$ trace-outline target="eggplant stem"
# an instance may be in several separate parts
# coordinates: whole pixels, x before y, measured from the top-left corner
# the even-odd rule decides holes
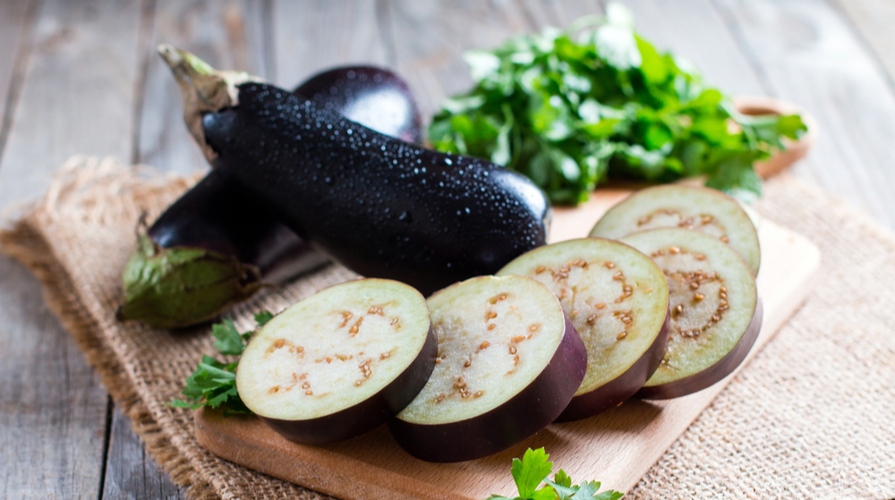
[[[206,158],[211,162],[218,154],[206,143],[202,123],[202,114],[206,112],[216,112],[222,109],[238,106],[238,85],[248,82],[263,82],[264,80],[245,72],[216,70],[210,65],[193,54],[168,44],[160,44],[157,49],[160,55],[169,67],[181,90],[184,103],[184,119],[190,132],[201,148]]]

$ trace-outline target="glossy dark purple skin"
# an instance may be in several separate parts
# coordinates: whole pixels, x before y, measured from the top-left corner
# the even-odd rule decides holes
[[[302,444],[323,444],[336,442],[360,435],[381,425],[398,413],[412,401],[425,385],[434,368],[438,345],[434,330],[430,327],[426,340],[420,352],[411,364],[391,383],[373,396],[351,407],[326,416],[307,420],[287,420],[270,418],[258,415],[261,420],[279,434],[291,441]]]
[[[760,298],[756,304],[755,311],[745,332],[733,349],[716,363],[706,369],[679,380],[660,385],[641,388],[635,395],[636,397],[655,400],[676,398],[694,393],[711,386],[723,379],[737,368],[747,356],[760,332],[763,315],[763,308]]]
[[[613,380],[587,393],[575,396],[555,422],[567,422],[590,417],[617,406],[638,392],[658,368],[665,354],[670,326],[670,311],[667,311],[661,330],[652,344],[628,370]]]
[[[333,69],[312,77],[293,92],[314,101],[317,105],[338,113],[350,120],[363,124],[384,134],[417,144],[422,144],[422,127],[421,118],[414,98],[410,89],[405,81],[390,71],[372,66],[353,66]]]
[[[516,256],[545,243],[549,203],[541,191],[525,177],[483,160],[440,153],[388,137],[266,84],[248,83],[238,86],[239,106],[202,116],[206,142],[217,154],[212,166],[225,172],[248,191],[265,198],[283,216],[283,222],[347,267],[364,276],[394,279],[412,285],[426,295],[469,277],[492,274]]]
[[[162,248],[185,247],[206,249],[233,256],[242,263],[254,265],[268,281],[276,282],[317,267],[328,261],[327,257],[302,240],[291,230],[277,221],[276,215],[265,205],[227,180],[223,172],[213,171],[168,208],[153,224],[148,231],[149,237]]]
[[[558,417],[577,391],[586,373],[587,349],[568,317],[566,315],[564,336],[547,366],[534,381],[505,403],[483,414],[453,423],[427,425],[406,422],[397,418],[388,421],[390,432],[401,447],[416,458],[434,462],[458,462],[485,457],[509,448],[533,435],[551,423]]]
[[[149,237],[162,248],[185,247],[208,249],[236,257],[240,262],[258,267],[267,282],[281,282],[322,265],[329,259],[280,222],[276,213],[257,196],[253,196],[229,181],[222,171],[213,171],[172,205],[153,223],[148,232]],[[419,143],[422,135],[421,121],[416,103],[408,86],[401,78],[388,70],[366,66],[337,68],[317,74],[295,89],[294,94],[304,97],[388,135]]]

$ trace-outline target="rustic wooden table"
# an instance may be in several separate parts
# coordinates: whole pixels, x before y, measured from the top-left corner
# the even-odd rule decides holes
[[[471,83],[460,55],[465,49],[495,46],[513,33],[536,30],[545,25],[564,26],[580,15],[603,12],[602,0],[509,0],[441,2],[432,0],[326,1],[22,0],[0,0],[0,207],[36,198],[46,189],[53,171],[71,154],[110,155],[181,174],[207,168],[182,124],[179,91],[153,49],[162,40],[189,49],[218,67],[245,69],[289,88],[322,68],[345,63],[370,63],[392,67],[410,82],[427,121],[445,95],[464,90]],[[635,12],[639,31],[662,47],[674,50],[702,68],[707,81],[737,95],[767,95],[791,101],[807,109],[817,119],[819,135],[812,153],[793,170],[874,215],[884,225],[895,229],[895,37],[891,36],[895,4],[881,0],[633,0],[624,2]],[[74,343],[45,307],[38,282],[18,263],[0,256],[0,498],[180,498],[186,496],[150,458]]]

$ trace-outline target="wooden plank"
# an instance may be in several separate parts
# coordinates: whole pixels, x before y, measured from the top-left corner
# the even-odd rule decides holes
[[[396,59],[394,65],[400,75],[407,80],[418,101],[424,122],[428,123],[431,115],[438,111],[445,97],[467,90],[472,84],[468,68],[462,57],[464,51],[476,48],[494,48],[516,33],[532,30],[532,26],[523,9],[513,2],[485,2],[469,0],[448,3],[435,0],[388,2],[383,21],[383,29],[393,44]]]
[[[239,63],[259,75],[271,81],[274,77],[274,52],[272,30],[272,6],[270,0],[242,0],[242,8],[243,24],[245,31],[245,51],[247,59],[245,63]]]
[[[21,81],[27,60],[30,47],[30,33],[37,4],[36,0],[21,1],[5,0],[0,2],[0,155],[1,155],[12,117],[15,102],[21,87]]]
[[[62,0],[47,0],[39,11],[31,42],[33,46],[0,167],[0,206],[35,198],[47,188],[52,174],[69,155],[80,153],[128,157],[131,147],[131,114],[135,79],[139,6],[137,1],[99,0],[75,3]],[[100,487],[108,395],[72,340],[45,307],[38,282],[21,265],[0,257],[0,365],[0,461],[2,465],[1,498],[97,498]]]
[[[373,0],[342,0],[334,1],[320,0],[296,2],[285,0],[274,0],[271,10],[274,56],[274,81],[283,88],[292,89],[313,74],[331,67],[352,64],[367,64],[389,66],[386,46],[377,22],[377,3]]]
[[[657,0],[628,0],[621,2],[634,12],[637,31],[661,50],[667,50],[696,66],[702,73],[706,84],[717,87],[729,95],[764,95],[767,91],[762,86],[751,66],[723,19],[713,7],[710,0],[682,0],[674,2],[665,2]]]
[[[129,419],[117,408],[113,414],[113,419],[102,499],[157,499],[161,498],[178,500],[187,498],[186,493],[171,482],[167,473],[159,468],[146,452],[140,440],[131,429]]]
[[[592,418],[548,427],[527,440],[505,451],[483,459],[451,464],[435,464],[416,459],[401,450],[383,427],[348,441],[324,446],[302,446],[285,440],[254,417],[223,417],[217,412],[202,411],[196,412],[196,433],[200,443],[214,453],[235,462],[343,499],[476,500],[492,494],[510,494],[514,489],[507,467],[513,457],[518,457],[528,448],[546,447],[554,457],[562,457],[562,466],[572,477],[600,479],[605,487],[625,492],[631,489],[656,461],[735,375],[731,375],[708,389],[677,399],[664,401],[630,400],[618,407]],[[764,319],[761,333],[743,367],[756,355],[804,300],[812,287],[811,278],[820,265],[820,253],[816,246],[802,236],[767,221],[759,223],[759,236],[764,253],[757,287],[764,303]],[[558,210],[555,215],[553,239],[583,237],[603,212],[627,192],[599,191],[588,204],[576,209]]]
[[[846,15],[854,29],[870,48],[877,59],[887,72],[890,85],[895,85],[895,39],[892,35],[892,27],[895,23],[895,3],[885,0],[833,0],[838,9]]]
[[[0,169],[0,204],[37,197],[48,186],[51,175],[72,154],[130,156],[131,117],[136,69],[135,57],[139,9],[136,1],[116,2],[101,0],[74,3],[52,0],[43,5],[35,28],[33,49],[20,102],[17,107]]]
[[[97,376],[85,361],[83,355],[44,304],[39,283],[25,268],[3,256],[0,260],[0,386],[0,464],[0,498],[16,499],[69,498],[96,498],[100,480],[106,418],[107,396]]]
[[[261,23],[260,2],[193,0],[186,2],[159,0],[155,12],[150,41],[140,52],[145,61],[146,72],[144,90],[140,100],[136,161],[170,172],[185,173],[208,169],[208,165],[200,150],[188,133],[183,121],[183,108],[181,94],[168,68],[156,53],[158,43],[169,43],[194,53],[215,67],[247,71],[265,77],[269,64],[263,44],[263,28],[254,24],[247,26],[245,20],[250,19]],[[249,34],[253,43],[249,44]]]
[[[873,214],[884,225],[895,229],[895,170],[890,167],[895,153],[895,98],[885,74],[837,10],[821,0],[794,0],[789,2],[724,0],[715,0],[718,8],[756,69],[774,96],[791,101],[813,114],[818,124],[818,143],[806,159],[795,166],[795,172],[812,179],[827,189],[842,195],[853,204]]]

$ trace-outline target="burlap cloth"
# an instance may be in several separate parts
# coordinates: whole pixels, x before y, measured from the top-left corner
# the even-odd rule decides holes
[[[809,300],[771,342],[688,429],[630,493],[628,498],[895,498],[895,260],[895,237],[872,221],[815,188],[787,175],[768,182],[758,209],[765,216],[808,237],[822,249],[823,265]],[[62,168],[45,198],[25,211],[0,236],[3,251],[24,263],[42,280],[47,304],[71,333],[154,457],[193,498],[313,499],[327,497],[218,459],[200,447],[194,437],[191,412],[164,405],[177,395],[202,354],[214,352],[208,327],[175,334],[114,320],[114,311],[121,297],[120,272],[134,245],[134,225],[143,210],[153,218],[199,178],[165,178],[145,167],[124,168],[113,161],[73,158]],[[354,276],[348,270],[332,265],[284,288],[267,291],[231,313],[239,328],[250,328],[250,313],[264,307],[275,311],[321,288]]]

